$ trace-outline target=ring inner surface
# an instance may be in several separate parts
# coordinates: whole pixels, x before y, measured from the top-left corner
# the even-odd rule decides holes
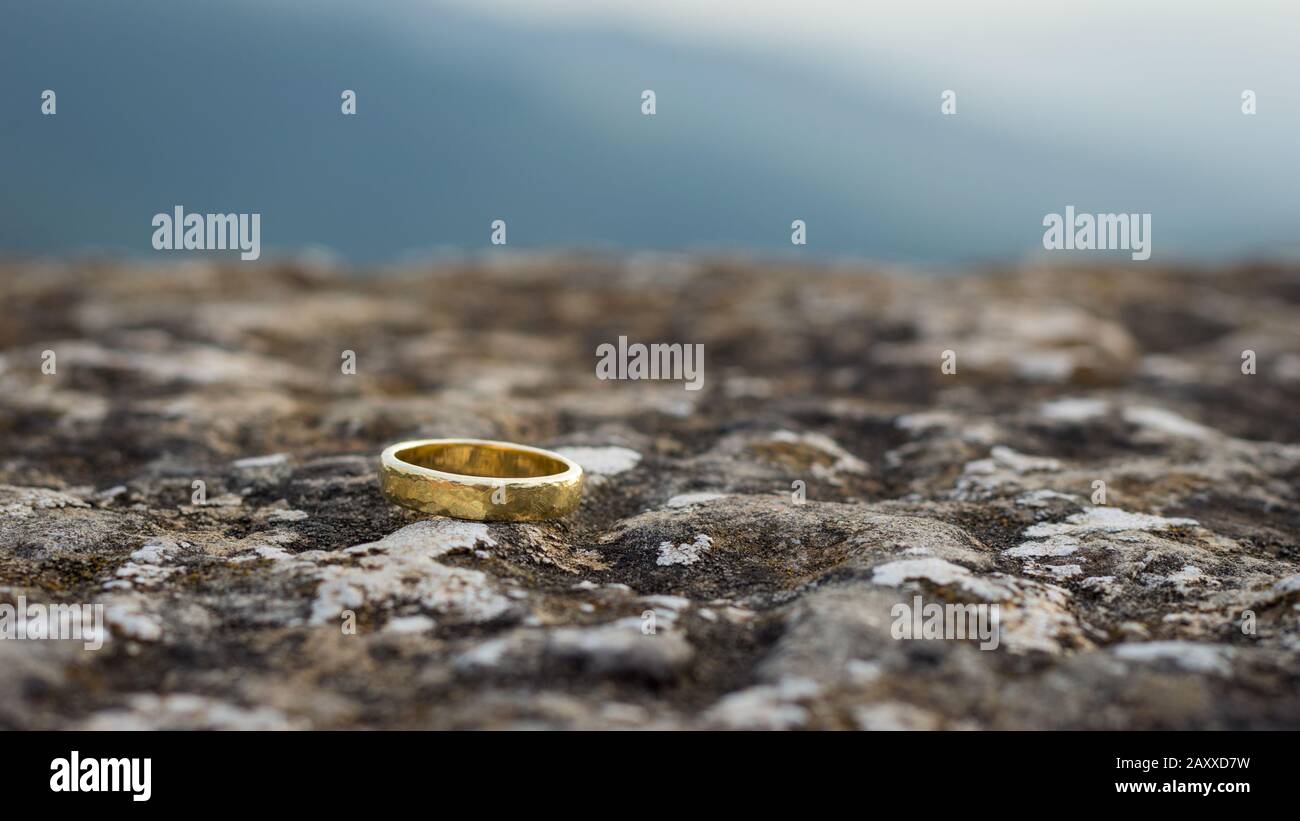
[[[394,454],[399,460],[413,465],[443,472],[469,476],[497,478],[529,478],[549,476],[565,472],[569,467],[560,460],[526,451],[490,445],[452,443],[425,445],[405,449]]]

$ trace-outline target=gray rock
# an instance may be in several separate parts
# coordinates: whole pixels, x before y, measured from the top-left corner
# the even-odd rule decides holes
[[[716,728],[745,729],[1300,728],[1300,321],[1300,271],[1259,266],[1225,270],[1029,269],[947,280],[702,258],[655,274],[655,261],[521,258],[361,276],[289,265],[161,267],[3,265],[0,296],[13,318],[0,333],[0,604],[102,604],[106,641],[95,651],[75,641],[0,639],[0,726],[7,728]],[[503,438],[565,450],[588,469],[584,504],[566,521],[519,525],[430,520],[383,502],[374,472],[383,445],[423,435]],[[634,341],[704,344],[705,386],[596,379],[595,347],[623,335]],[[998,607],[997,649],[968,638],[900,638],[897,609],[919,601],[945,613]],[[1241,373],[1242,350],[1257,351],[1257,374]],[[57,374],[41,373],[43,350],[58,353]],[[342,351],[356,352],[357,374],[340,372]],[[946,349],[957,353],[957,374],[939,371]]]

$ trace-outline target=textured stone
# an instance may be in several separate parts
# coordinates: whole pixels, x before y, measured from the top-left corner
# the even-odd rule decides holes
[[[6,264],[0,274],[8,320],[0,330],[0,602],[103,603],[108,638],[98,651],[70,641],[0,641],[0,726],[19,728],[730,728],[741,729],[1300,728],[1300,270],[1259,266],[1200,272],[1158,268],[1033,269],[945,279],[721,260],[520,257],[360,275],[290,264],[153,266]],[[430,519],[384,502],[377,491],[377,455],[387,443],[426,436],[507,439],[559,450],[582,464],[589,478],[581,507],[565,521],[511,524]],[[597,380],[595,348],[623,334],[633,341],[704,344],[705,385]],[[1003,632],[996,651],[972,641],[894,639],[892,609],[917,597],[944,605],[998,604]],[[1241,374],[1241,351],[1258,352],[1258,374]],[[58,353],[57,374],[41,373],[43,350]],[[957,374],[940,373],[942,351],[956,352]],[[339,370],[344,350],[356,352],[356,375]]]

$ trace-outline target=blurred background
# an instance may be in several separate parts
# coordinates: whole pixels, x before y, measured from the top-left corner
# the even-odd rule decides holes
[[[264,256],[310,252],[363,266],[486,251],[492,219],[507,220],[511,248],[791,253],[790,222],[806,220],[809,244],[796,253],[946,267],[1022,261],[1041,253],[1042,215],[1063,210],[1151,212],[1156,262],[1298,255],[1296,141],[1300,131],[1300,11],[1294,2],[856,2],[852,0],[605,3],[592,0],[361,3],[336,0],[227,0],[221,2],[56,0],[8,4],[0,28],[0,149],[5,195],[0,201],[0,253],[151,255],[151,216],[180,204],[195,212],[260,212]],[[340,114],[341,90],[357,91],[358,117]],[[40,93],[57,91],[57,116],[40,116]],[[957,115],[939,113],[944,89],[957,92]],[[642,90],[657,93],[656,116],[641,115]],[[1258,115],[1241,114],[1242,90],[1257,94]]]

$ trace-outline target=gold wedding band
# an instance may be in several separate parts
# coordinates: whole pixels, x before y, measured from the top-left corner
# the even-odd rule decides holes
[[[471,439],[429,439],[405,441],[390,446],[382,452],[380,473],[382,494],[391,502],[420,512],[481,521],[536,521],[562,517],[573,511],[580,501],[584,474],[579,464],[555,452],[506,442]]]

